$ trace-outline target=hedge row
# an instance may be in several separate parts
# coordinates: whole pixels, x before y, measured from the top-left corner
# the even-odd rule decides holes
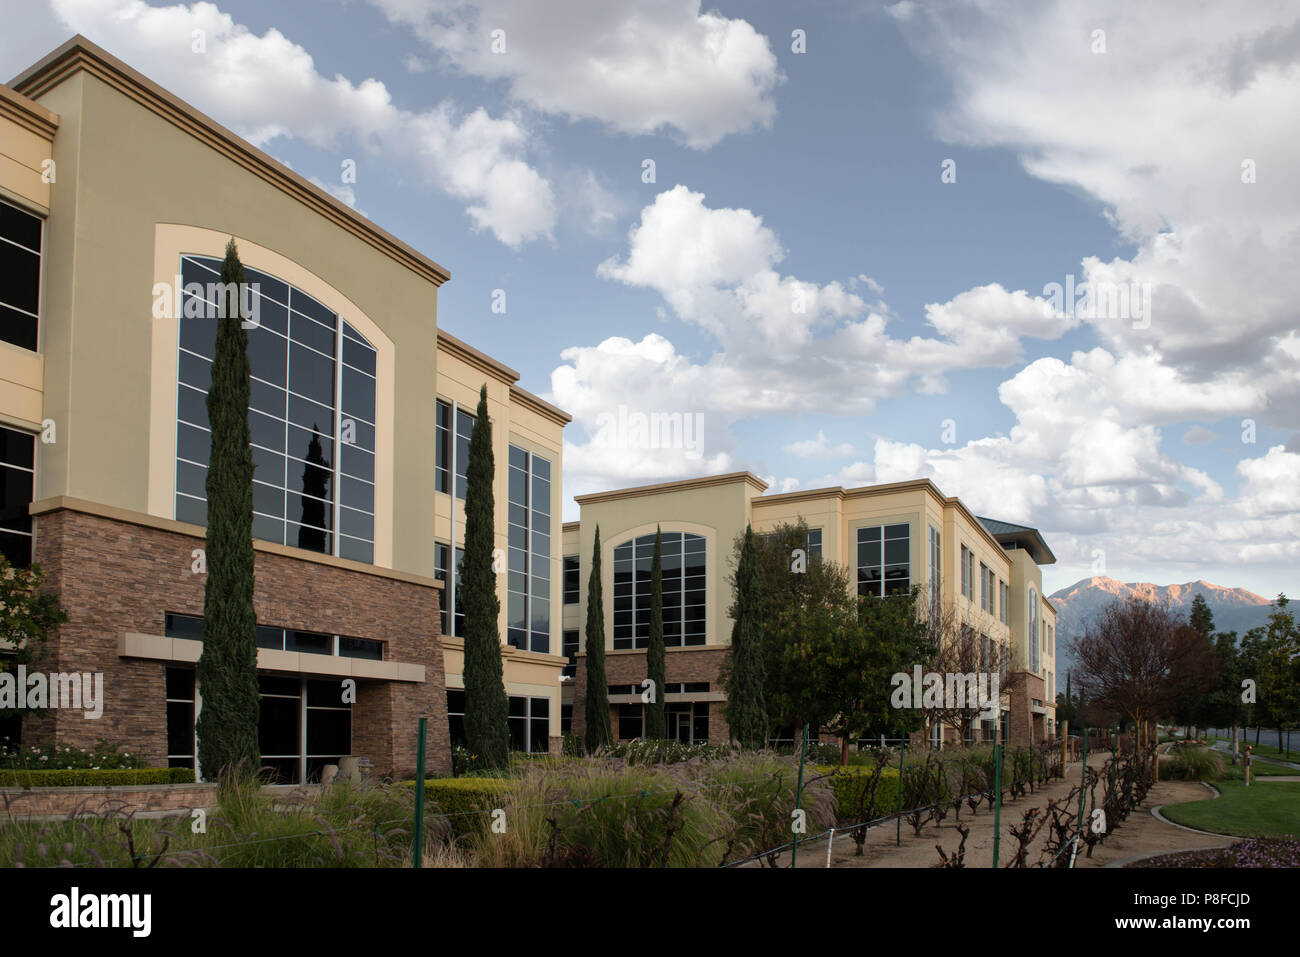
[[[899,774],[897,768],[888,768],[883,771],[875,793],[874,807],[864,806],[865,794],[869,787],[875,769],[861,766],[820,766],[815,769],[818,774],[830,774],[830,783],[835,797],[837,818],[843,823],[857,823],[890,815],[897,811]]]
[[[185,768],[144,768],[140,769],[60,769],[46,770],[0,769],[0,787],[44,788],[49,787],[110,787],[194,783],[194,770]]]
[[[498,778],[483,778],[459,777],[425,780],[426,813],[449,816],[455,834],[461,834],[486,826],[490,821],[489,811],[501,806],[503,794],[510,788],[510,780]],[[407,786],[414,787],[414,782],[407,782]]]

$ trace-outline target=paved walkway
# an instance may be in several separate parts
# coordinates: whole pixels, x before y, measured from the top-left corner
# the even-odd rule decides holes
[[[1213,798],[1215,792],[1195,781],[1159,781],[1141,805],[1099,845],[1095,845],[1090,859],[1082,849],[1076,859],[1076,868],[1115,867],[1152,855],[1227,846],[1240,838],[1223,837],[1180,827],[1151,813],[1159,806]],[[940,861],[936,844],[951,856],[961,840],[952,811],[941,825],[927,824],[917,837],[904,820],[900,846],[895,846],[897,830],[894,821],[870,831],[861,856],[856,856],[856,844],[850,835],[838,832],[831,847],[830,867],[935,867]],[[1005,866],[1014,854],[1018,843],[1009,833],[1009,827],[1019,824],[1027,808],[1045,809],[1048,800],[1064,798],[1082,774],[1078,761],[1068,765],[1065,778],[1016,801],[1002,804],[999,866]],[[964,861],[966,867],[987,868],[992,867],[993,813],[985,805],[973,816],[964,808],[960,823],[969,829]],[[827,840],[801,843],[798,859],[801,867],[827,867]],[[1031,845],[1027,860],[1031,866],[1037,863],[1048,832],[1046,825]],[[1089,766],[1100,769],[1109,753],[1090,756]]]
[[[1252,754],[1252,762],[1257,761],[1277,766],[1290,768],[1300,771],[1300,763],[1290,762],[1280,759]],[[1211,746],[1213,750],[1219,751],[1230,756],[1232,752],[1230,742],[1218,741]],[[1295,778],[1285,777],[1270,778],[1276,780],[1295,780]],[[1239,757],[1244,756],[1244,747],[1239,753]]]

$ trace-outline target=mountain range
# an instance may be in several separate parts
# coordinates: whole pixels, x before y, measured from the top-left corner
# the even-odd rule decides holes
[[[1164,605],[1185,616],[1190,613],[1193,600],[1198,593],[1203,595],[1213,614],[1216,631],[1236,631],[1241,637],[1251,628],[1266,624],[1272,600],[1245,589],[1217,585],[1201,580],[1180,584],[1160,585],[1144,582],[1125,583],[1108,577],[1099,576],[1083,579],[1048,596],[1057,613],[1057,658],[1058,690],[1064,690],[1064,676],[1073,663],[1068,653],[1068,642],[1073,636],[1083,633],[1096,615],[1109,603],[1133,596]]]

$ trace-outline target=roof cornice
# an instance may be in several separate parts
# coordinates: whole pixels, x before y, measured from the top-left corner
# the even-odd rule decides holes
[[[88,73],[200,141],[438,287],[451,277],[448,271],[223,126],[82,36],[78,34],[14,79],[9,85],[25,96],[34,100],[77,74]]]
[[[581,505],[598,503],[628,498],[660,494],[679,491],[695,490],[743,482],[761,493],[768,488],[766,483],[751,472],[744,471],[712,476],[708,476],[584,495],[575,497],[574,501]]]
[[[436,335],[438,348],[458,359],[510,386],[517,382],[520,377],[518,372],[439,328]]]
[[[48,141],[52,141],[56,133],[59,123],[58,115],[24,95],[5,86],[0,85],[0,116],[11,121]]]
[[[512,400],[561,426],[566,425],[572,421],[572,416],[555,406],[516,385],[512,385],[509,390]]]

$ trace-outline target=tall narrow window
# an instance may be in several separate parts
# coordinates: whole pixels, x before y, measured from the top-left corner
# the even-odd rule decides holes
[[[450,439],[451,405],[439,399],[436,403],[435,447],[435,491],[446,493],[450,488]]]
[[[940,530],[930,525],[928,531],[929,557],[929,579],[932,603],[937,608],[942,599],[942,542]]]
[[[467,745],[467,738],[464,725],[465,707],[465,691],[461,689],[447,688],[447,707],[450,743],[452,747]]]
[[[1036,673],[1039,669],[1039,623],[1038,596],[1036,590],[1031,586],[1028,592],[1028,625],[1027,634],[1030,653],[1030,670]]]
[[[166,668],[165,677],[167,748],[168,768],[195,768],[195,734],[195,672],[190,669]]]
[[[465,612],[460,592],[461,576],[461,564],[464,554],[464,548],[455,548],[455,602],[454,617],[449,619],[449,609],[447,600],[450,590],[446,586],[448,579],[448,562],[450,547],[443,543],[435,543],[435,579],[444,582],[444,589],[440,597],[440,622],[442,635],[463,636]]]
[[[454,428],[452,403],[439,399],[437,403],[435,446],[435,489],[441,492],[449,491],[453,449],[455,460],[455,493],[458,500],[466,497],[469,445],[476,416],[459,406],[455,407]]]
[[[971,564],[972,552],[963,544],[960,551],[961,573],[961,594],[968,599],[973,597],[972,579],[971,572]]]
[[[579,630],[565,630],[562,634],[562,653],[568,660],[568,664],[563,668],[562,675],[569,677],[576,677],[576,660],[579,649]]]
[[[507,634],[509,643],[517,648],[545,653],[550,651],[551,510],[551,467],[549,461],[512,445],[509,449],[509,461]]]
[[[34,351],[38,348],[38,315],[40,303],[40,281],[43,237],[43,223],[41,219],[11,204],[0,201],[0,340]]]
[[[877,597],[909,592],[911,584],[910,555],[910,525],[906,523],[858,528],[857,534],[857,583],[859,597]]]
[[[369,563],[374,561],[376,351],[355,328],[305,293],[273,277],[246,267],[245,280],[254,289],[257,324],[247,331],[251,372],[249,420],[254,466],[253,495],[253,538]],[[206,526],[206,475],[211,442],[206,405],[216,338],[221,260],[186,255],[180,264],[184,289],[180,313],[180,330],[175,514],[178,520]]]
[[[685,646],[704,645],[706,637],[706,541],[702,536],[680,532],[664,532],[662,536],[661,567],[665,646]],[[650,534],[620,543],[614,550],[614,649],[646,648],[648,643],[654,535]]]
[[[576,556],[565,556],[563,560],[563,600],[565,605],[578,604],[580,600],[580,558]]]
[[[32,519],[28,508],[33,500],[35,435],[0,426],[0,551],[12,566],[28,567],[32,560]]]

